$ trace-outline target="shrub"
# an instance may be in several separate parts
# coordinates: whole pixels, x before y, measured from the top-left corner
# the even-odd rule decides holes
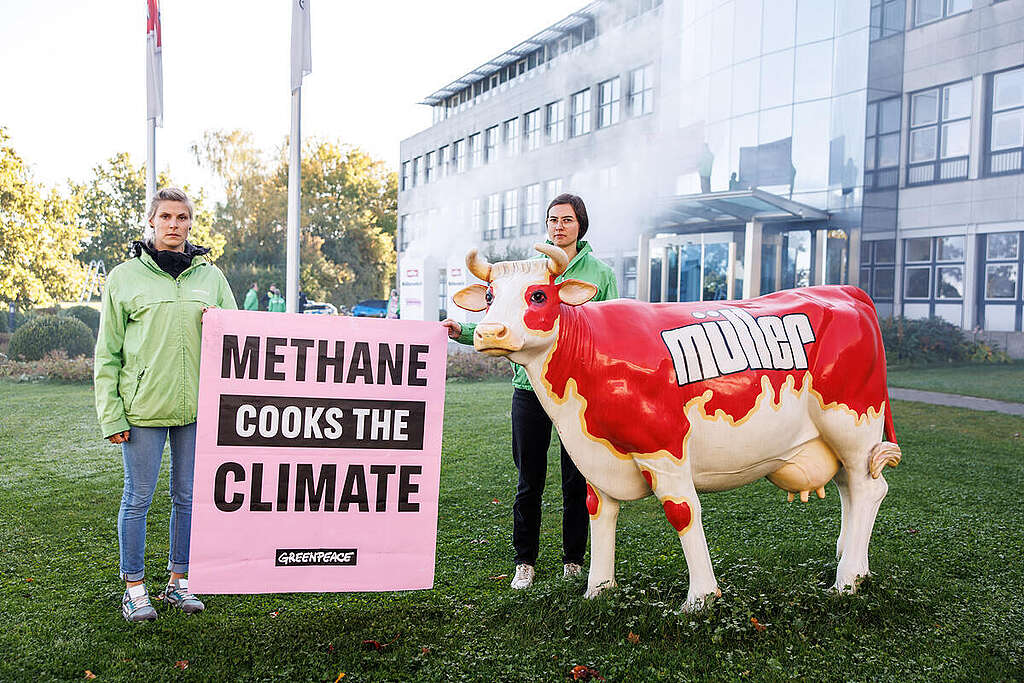
[[[14,314],[14,318],[13,325],[7,331],[12,333],[24,324],[28,320],[28,316],[23,312],[16,310]],[[9,313],[7,308],[5,305],[2,315],[5,326],[8,322]]]
[[[34,318],[22,326],[12,335],[9,345],[9,354],[12,359],[39,360],[51,351],[62,350],[71,358],[83,355],[92,355],[94,344],[94,338],[89,328],[82,322],[74,318],[45,315]]]
[[[925,319],[909,319],[901,317],[880,320],[881,329],[888,362],[912,364],[965,362],[1007,362],[1006,354],[993,349],[986,344],[969,340],[961,328],[937,317]]]
[[[98,335],[100,320],[100,312],[92,307],[81,305],[76,305],[64,311],[64,315],[78,319],[87,325],[91,330],[94,336]]]
[[[14,361],[0,362],[0,378],[7,378],[18,381],[32,381],[44,379],[51,379],[72,382],[88,382],[92,380],[93,374],[93,358],[89,356],[79,356],[75,358],[69,358],[63,350],[49,352],[42,360],[26,361]]]
[[[0,311],[0,334],[5,334],[9,332],[8,325],[8,315],[7,311]]]
[[[511,374],[509,363],[506,359],[487,356],[476,352],[453,351],[448,354],[447,361],[447,379],[470,379],[474,380],[495,378],[506,379],[510,378]]]

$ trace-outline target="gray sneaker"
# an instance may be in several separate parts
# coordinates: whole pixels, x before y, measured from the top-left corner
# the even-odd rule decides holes
[[[122,602],[122,613],[125,619],[130,622],[137,622],[154,620],[157,618],[157,614],[150,602],[149,596],[144,584],[139,584],[127,588],[124,594]]]
[[[166,588],[161,593],[157,599],[165,600],[171,606],[177,607],[187,614],[191,614],[203,611],[206,607],[199,599],[188,591],[188,580],[185,578],[180,578],[168,584]]]

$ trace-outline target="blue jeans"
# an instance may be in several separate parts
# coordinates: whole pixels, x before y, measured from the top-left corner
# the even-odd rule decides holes
[[[169,433],[171,454],[170,493],[172,501],[168,571],[182,573],[188,571],[196,433],[196,423],[186,425],[175,427],[145,427],[131,426],[129,441],[122,444],[125,479],[117,526],[120,551],[120,574],[125,581],[139,581],[145,577],[145,550],[146,518],[156,486],[165,442]]]

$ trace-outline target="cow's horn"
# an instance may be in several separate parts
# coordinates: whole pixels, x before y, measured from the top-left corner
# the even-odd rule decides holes
[[[547,255],[550,259],[548,266],[549,271],[556,277],[564,273],[568,265],[569,261],[567,254],[559,247],[552,245],[539,243],[535,245],[535,249],[539,252]]]
[[[474,248],[467,253],[466,260],[467,267],[472,274],[481,280],[488,282],[490,281],[491,265],[485,258],[479,255],[478,251]]]

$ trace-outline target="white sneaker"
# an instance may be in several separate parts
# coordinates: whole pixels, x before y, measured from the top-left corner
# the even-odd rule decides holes
[[[535,574],[535,570],[534,566],[526,564],[517,564],[515,574],[511,583],[511,588],[519,590],[529,588],[533,583]]]
[[[583,570],[582,566],[578,564],[574,563],[565,563],[564,566],[563,578],[570,578],[579,576],[582,574]]]

